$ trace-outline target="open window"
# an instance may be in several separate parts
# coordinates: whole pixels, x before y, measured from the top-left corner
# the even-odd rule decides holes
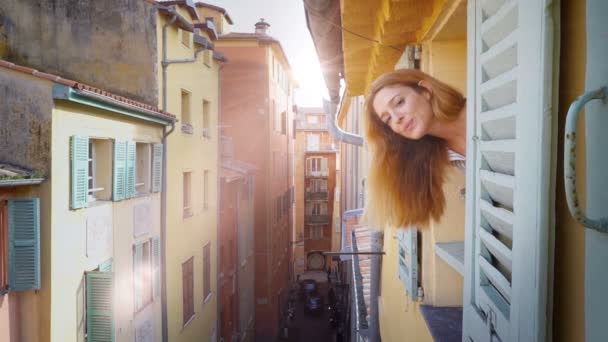
[[[138,195],[142,195],[150,193],[151,189],[152,171],[152,153],[153,145],[148,143],[136,143],[136,173],[135,190]]]

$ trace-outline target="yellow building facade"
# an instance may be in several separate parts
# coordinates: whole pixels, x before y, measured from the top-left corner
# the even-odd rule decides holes
[[[167,139],[166,150],[167,158],[166,181],[167,196],[164,233],[166,302],[166,338],[171,341],[215,340],[218,335],[218,299],[217,294],[218,256],[218,143],[219,139],[218,122],[219,93],[218,89],[220,61],[213,51],[213,42],[217,37],[214,22],[201,12],[206,9],[196,7],[185,1],[173,1],[159,8],[157,20],[159,91],[160,107],[176,113],[179,121]]]
[[[37,280],[30,287],[33,291],[25,291],[18,296],[17,316],[9,341],[81,341],[85,339],[96,342],[111,337],[114,341],[159,340],[161,336],[160,269],[160,221],[162,146],[164,128],[175,121],[174,117],[151,106],[124,98],[83,84],[8,63],[2,63],[1,78],[19,92],[9,100],[14,103],[30,103],[28,111],[14,110],[4,114],[4,122],[11,122],[17,114],[20,121],[41,128],[38,134],[24,134],[16,137],[6,149],[16,152],[23,148],[32,150],[27,154],[17,153],[11,162],[32,167],[47,179],[38,187],[24,187],[13,196],[23,200],[36,199],[37,205],[9,219],[10,229],[18,231],[29,225],[32,229],[28,239],[10,243],[16,248],[10,255],[19,258],[18,248],[30,248],[35,258],[11,262],[11,276],[16,276],[33,261],[37,266],[19,281]]]

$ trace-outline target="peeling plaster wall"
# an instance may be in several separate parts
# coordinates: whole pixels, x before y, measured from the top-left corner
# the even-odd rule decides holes
[[[85,83],[153,105],[158,105],[157,74],[156,11],[153,5],[145,1],[136,0],[87,1],[71,0],[2,0],[0,4],[0,58]]]
[[[50,166],[51,154],[51,114],[53,109],[52,88],[51,82],[0,67],[0,161],[33,170],[40,171],[47,175]]]

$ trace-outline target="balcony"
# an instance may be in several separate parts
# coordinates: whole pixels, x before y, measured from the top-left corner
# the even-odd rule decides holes
[[[331,221],[331,216],[326,214],[320,215],[307,214],[305,217],[306,224],[329,224]]]
[[[328,193],[327,191],[323,192],[308,192],[308,190],[305,194],[305,199],[308,200],[328,200]]]
[[[309,145],[305,148],[307,153],[322,152],[335,152],[337,151],[337,147],[336,143],[322,143],[318,144],[313,144]]]
[[[307,170],[306,173],[306,177],[328,177],[329,173],[329,170],[327,169],[318,171]]]

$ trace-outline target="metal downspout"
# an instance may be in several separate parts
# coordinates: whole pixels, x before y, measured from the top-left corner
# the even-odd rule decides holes
[[[161,242],[162,246],[161,251],[161,312],[162,342],[168,342],[167,311],[167,294],[166,283],[167,279],[166,268],[166,223],[167,201],[167,137],[175,130],[175,123],[172,123],[171,128],[169,131],[164,132],[162,139],[163,153],[162,169],[161,210],[161,223],[160,227],[161,233]]]
[[[221,317],[220,313],[221,301],[221,289],[219,276],[220,264],[221,260],[220,259],[221,255],[219,252],[219,248],[216,248],[216,283],[216,289],[217,295],[216,299],[218,303],[216,306],[216,335],[221,336]],[[219,159],[221,158],[220,133],[220,128],[221,102],[222,102],[221,95],[221,79],[223,64],[219,64],[218,69],[218,86],[217,84],[218,94],[217,108],[218,118],[218,123],[215,136],[218,142],[217,145],[217,155],[218,161],[215,165],[219,165]],[[220,204],[217,200],[216,209],[216,241],[219,241],[220,237]],[[219,166],[216,172],[216,184],[218,184],[216,192],[216,199],[220,197],[220,185],[221,180]]]
[[[327,127],[332,137],[344,143],[359,146],[363,146],[363,137],[346,131],[339,127],[338,122],[338,117],[339,109],[341,105],[335,102],[324,100],[323,106],[326,113],[328,117],[327,123],[328,127]],[[344,100],[345,96],[343,94],[342,99]]]
[[[380,280],[380,261],[381,255],[370,255],[371,262],[370,265],[370,308],[369,329],[369,342],[380,342],[379,323],[379,314],[378,299]],[[382,233],[378,231],[373,231],[370,235],[370,248],[372,252],[381,252],[381,245]]]

